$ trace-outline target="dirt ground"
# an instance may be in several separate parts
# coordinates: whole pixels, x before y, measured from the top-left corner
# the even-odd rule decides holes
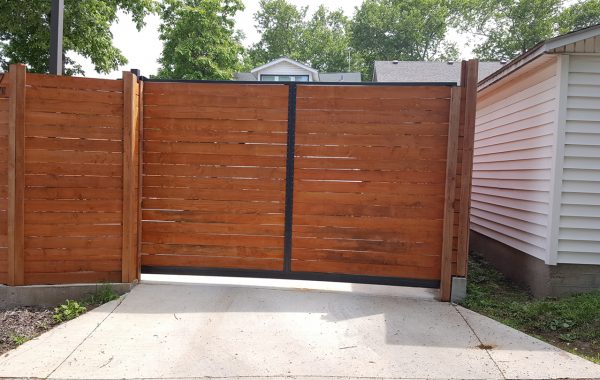
[[[7,310],[0,310],[0,355],[10,350],[15,348],[26,341],[34,338],[51,328],[56,324],[53,318],[53,308],[42,308],[26,307]]]

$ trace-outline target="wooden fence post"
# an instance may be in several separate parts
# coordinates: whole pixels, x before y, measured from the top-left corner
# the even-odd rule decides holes
[[[447,151],[447,160],[445,190],[444,207],[442,254],[440,285],[440,300],[449,302],[451,294],[452,268],[452,254],[454,231],[454,207],[456,184],[456,176],[458,161],[458,150],[460,123],[461,97],[461,87],[453,87],[451,91]]]
[[[123,72],[123,99],[124,103],[123,114],[123,206],[122,229],[122,282],[126,283],[135,281],[138,276],[137,248],[138,236],[138,219],[139,155],[139,87],[137,78],[132,72]]]
[[[24,153],[25,135],[24,131],[26,68],[23,64],[11,64],[9,71],[9,95],[8,154],[8,212],[7,216],[8,228],[8,285],[24,285]]]
[[[138,179],[137,222],[137,262],[136,279],[141,279],[142,252],[142,204],[143,198],[142,194],[143,188],[143,138],[144,131],[143,127],[144,123],[144,98],[143,94],[144,88],[144,82],[140,80],[139,83],[139,94],[138,111],[139,115],[138,122]]]
[[[477,96],[478,70],[478,60],[469,60],[466,64],[466,70],[463,70],[461,81],[465,93],[464,102],[464,134],[462,156],[461,180],[459,214],[459,228],[457,252],[457,267],[456,274],[459,276],[467,276],[467,271],[470,228],[470,214],[472,178],[476,110]]]

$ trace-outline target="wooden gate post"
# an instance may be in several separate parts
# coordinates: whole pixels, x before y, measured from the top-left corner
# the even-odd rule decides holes
[[[473,163],[475,126],[477,95],[478,71],[478,60],[469,60],[462,71],[461,83],[464,93],[464,134],[462,154],[462,163],[460,196],[457,256],[457,264],[456,275],[465,277],[467,275],[468,253],[469,247],[470,225],[470,213]]]
[[[466,277],[468,256],[469,223],[474,137],[476,105],[478,73],[478,60],[470,60],[462,62],[461,73],[461,86],[452,89],[449,125],[447,164],[444,218],[444,226],[441,271],[440,300],[445,301],[451,300],[452,275]],[[456,195],[456,181],[459,150],[458,151],[459,129],[463,130],[460,173],[461,179],[459,191]],[[456,268],[453,272],[452,265],[455,230],[457,234]],[[456,230],[454,223],[456,213],[458,213],[459,223]]]
[[[139,167],[140,163],[139,156],[139,85],[136,76],[130,72],[123,72],[123,100],[124,104],[123,113],[123,200],[122,231],[122,282],[127,283],[135,281],[138,277],[138,251],[137,247],[138,239],[138,221],[139,203],[138,199],[139,187]]]
[[[7,215],[8,233],[8,285],[24,285],[24,149],[25,139],[24,126],[25,104],[26,66],[21,64],[11,64],[9,71],[9,107],[8,140],[8,211]]]
[[[141,277],[141,264],[142,242],[142,218],[143,184],[143,135],[144,131],[143,127],[144,117],[144,82],[140,79],[138,83],[138,90],[139,92],[138,101],[138,175],[137,224],[137,231],[136,274],[136,278],[138,281]]]
[[[461,87],[453,87],[451,91],[447,149],[445,190],[444,205],[442,248],[442,255],[440,285],[440,300],[449,302],[451,293],[452,267],[452,249],[454,234],[454,207],[456,184],[456,179],[458,160],[458,150],[460,123],[461,97]]]

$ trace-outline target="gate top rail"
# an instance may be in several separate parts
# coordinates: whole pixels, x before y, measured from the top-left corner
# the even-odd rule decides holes
[[[143,77],[143,76],[139,78],[145,82],[168,83],[185,83],[228,84],[274,85],[289,85],[293,84],[297,85],[322,86],[392,86],[405,87],[428,86],[454,87],[460,85],[456,82],[305,82],[283,81],[274,82],[256,81],[215,80],[196,80],[174,79],[158,79]]]

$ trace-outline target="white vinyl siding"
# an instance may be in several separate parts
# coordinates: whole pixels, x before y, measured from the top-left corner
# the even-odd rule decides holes
[[[567,93],[566,119],[565,124],[564,155],[560,217],[557,250],[557,263],[600,264],[600,55],[571,55],[569,61]]]
[[[309,81],[313,81],[312,74],[311,72],[299,66],[283,61],[271,66],[265,68],[265,69],[257,71],[255,74],[258,79],[263,75],[305,75],[309,76]]]
[[[471,229],[547,262],[548,258],[550,212],[555,142],[556,107],[558,90],[557,71],[557,59],[554,58],[527,72],[507,78],[501,82],[487,88],[479,94],[476,122],[473,173]]]

